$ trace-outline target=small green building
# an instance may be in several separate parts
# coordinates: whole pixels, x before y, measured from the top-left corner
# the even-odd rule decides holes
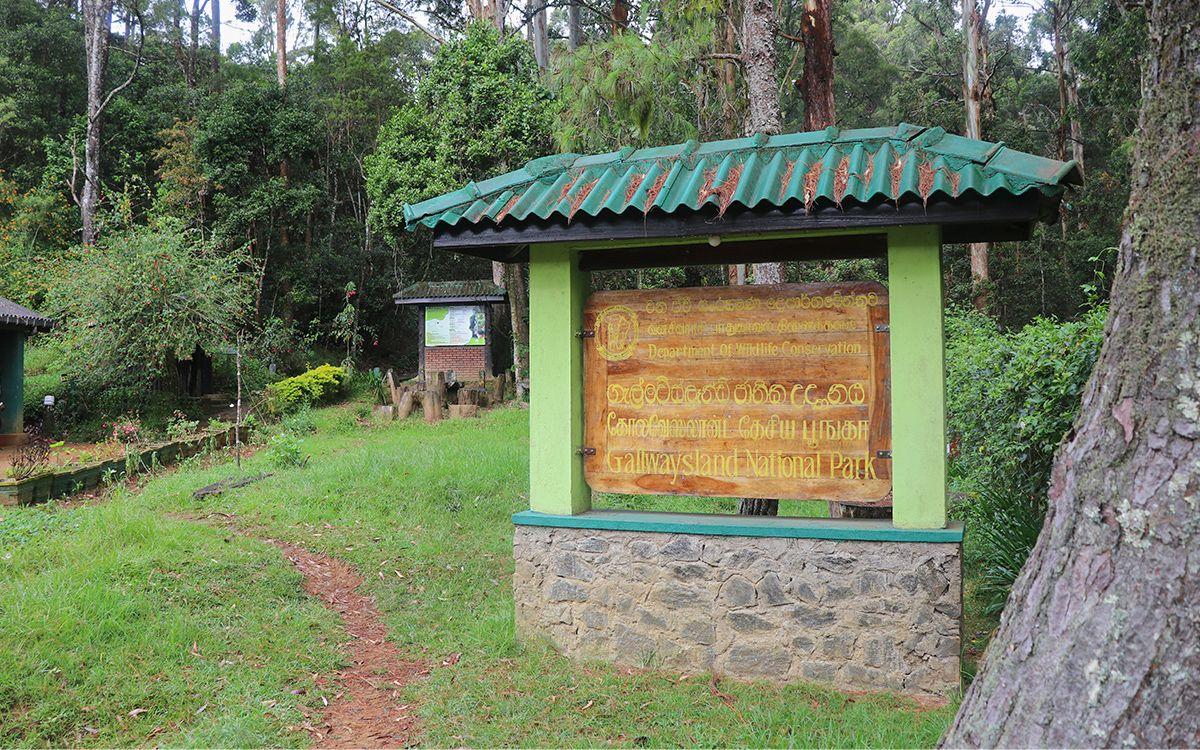
[[[51,330],[53,320],[4,298],[0,298],[0,445],[9,445],[21,442],[24,438],[24,349],[26,340],[32,333]]]
[[[783,134],[588,155],[558,154],[404,209],[408,225],[432,228],[435,249],[530,265],[530,510],[514,515],[516,623],[521,637],[542,636],[571,656],[778,681],[818,681],[849,689],[887,690],[943,700],[959,688],[963,527],[947,517],[942,246],[949,243],[1002,242],[1028,238],[1034,223],[1055,221],[1066,187],[1082,182],[1079,167],[930,128],[903,124],[892,127]],[[583,319],[591,270],[704,264],[737,264],[856,257],[886,258],[889,319],[873,329],[888,340],[891,448],[877,458],[890,462],[892,519],[828,519],[594,510],[584,464],[594,452],[585,441],[585,342],[597,335]]]

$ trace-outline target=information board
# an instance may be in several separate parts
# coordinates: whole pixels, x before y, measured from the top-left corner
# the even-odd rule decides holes
[[[486,314],[483,306],[460,306],[426,306],[425,311],[425,326],[424,337],[426,346],[481,346],[486,344]]]
[[[888,313],[886,288],[876,283],[821,283],[600,292],[592,294],[585,307],[585,479],[595,491],[870,502],[885,499],[891,490]]]

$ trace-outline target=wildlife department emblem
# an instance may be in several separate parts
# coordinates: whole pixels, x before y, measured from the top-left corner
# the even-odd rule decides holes
[[[633,354],[638,336],[636,313],[628,307],[617,305],[603,309],[596,318],[595,326],[597,351],[606,361],[620,361],[628,358]]]

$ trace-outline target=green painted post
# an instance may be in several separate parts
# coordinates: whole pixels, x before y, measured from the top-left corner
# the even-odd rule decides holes
[[[4,402],[0,413],[0,444],[11,442],[19,439],[23,433],[24,363],[24,347],[26,335],[23,331],[0,331],[0,402]]]
[[[901,528],[943,528],[946,524],[946,444],[943,315],[940,226],[920,226],[889,229],[888,248],[892,417],[893,524]]]
[[[532,510],[556,514],[578,514],[591,509],[591,494],[583,475],[583,458],[577,452],[583,444],[583,345],[577,334],[581,329],[584,303],[589,290],[589,275],[578,268],[578,251],[563,245],[535,245],[530,246],[529,274],[530,403],[530,505]]]

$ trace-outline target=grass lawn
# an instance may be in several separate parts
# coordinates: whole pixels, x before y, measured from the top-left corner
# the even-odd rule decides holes
[[[138,493],[122,491],[91,507],[0,509],[0,745],[294,745],[307,743],[307,735],[292,728],[322,704],[312,675],[336,669],[340,623],[301,592],[297,575],[276,548],[253,538],[270,536],[345,559],[362,570],[397,645],[435,667],[406,697],[420,708],[420,744],[439,746],[928,746],[936,743],[953,709],[923,709],[899,697],[847,695],[811,686],[720,683],[732,706],[712,694],[707,679],[573,664],[543,648],[516,644],[512,623],[510,513],[527,507],[527,411],[513,408],[428,427],[418,420],[365,428],[357,425],[353,406],[315,412],[316,431],[303,439],[310,463],[218,497],[193,502],[192,490],[231,474],[232,465],[196,462],[151,481]],[[244,472],[270,471],[265,450],[247,461]],[[697,509],[696,501],[671,500],[658,509]],[[783,512],[823,514],[822,504],[806,504]],[[219,524],[231,519],[250,534],[230,533]],[[706,509],[719,510],[723,501],[703,501]],[[210,525],[184,519],[209,516]]]

